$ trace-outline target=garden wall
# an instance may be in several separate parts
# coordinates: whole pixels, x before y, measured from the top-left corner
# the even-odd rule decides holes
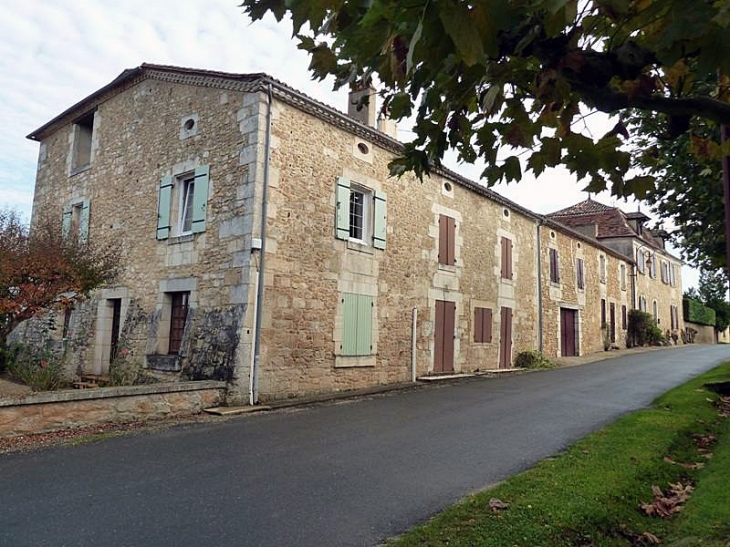
[[[91,426],[103,423],[119,423],[167,417],[183,416],[198,413],[204,409],[222,404],[225,398],[225,383],[217,381],[196,381],[145,385],[34,393],[19,397],[0,398],[0,437],[21,435]]]
[[[694,330],[698,331],[695,337],[694,342],[700,344],[716,344],[715,333],[715,328],[712,326],[706,325],[685,321],[685,327],[694,329]]]

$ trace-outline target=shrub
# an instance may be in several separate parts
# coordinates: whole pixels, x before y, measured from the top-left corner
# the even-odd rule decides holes
[[[527,350],[529,351],[524,351],[518,354],[515,360],[515,366],[518,368],[533,369],[545,369],[554,368],[555,364],[546,357],[538,350]]]
[[[156,383],[157,379],[150,375],[141,365],[138,361],[134,361],[130,359],[130,352],[126,349],[121,349],[110,365],[109,372],[109,380],[107,385],[112,386],[127,386]]]
[[[27,385],[34,391],[51,391],[66,387],[68,383],[65,378],[62,364],[58,358],[49,352],[17,345],[5,351],[6,362],[8,370],[14,379]]]
[[[627,344],[629,347],[650,345],[665,345],[667,341],[661,330],[655,323],[655,319],[651,314],[638,310],[630,310],[628,317]]]

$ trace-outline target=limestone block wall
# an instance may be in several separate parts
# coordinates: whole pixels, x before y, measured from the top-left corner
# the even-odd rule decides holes
[[[434,372],[434,331],[436,300],[455,302],[454,372],[498,368],[500,336],[500,306],[513,307],[513,354],[536,346],[536,273],[535,220],[437,175],[420,182],[409,174],[399,179],[388,176],[388,164],[394,154],[277,100],[274,111],[264,313],[263,347],[260,387],[262,398],[277,398],[405,381],[410,378],[412,309],[417,307],[417,373],[421,375]],[[387,246],[382,249],[335,238],[336,187],[339,176],[387,197]],[[355,358],[341,355],[343,292],[373,296],[372,354]],[[455,218],[455,265],[439,264],[439,215]],[[492,342],[474,343],[474,306],[493,309]],[[500,280],[500,237],[507,235],[513,240],[513,280]]]
[[[582,355],[604,350],[604,333],[601,314],[601,300],[605,300],[606,327],[610,324],[610,310],[613,303],[615,316],[615,341],[609,341],[611,346],[625,347],[626,335],[622,320],[623,305],[627,312],[631,308],[630,293],[630,265],[624,260],[576,235],[553,225],[541,227],[541,252],[543,319],[543,351],[549,358],[562,356],[561,321],[561,307],[577,312],[576,339],[578,354]],[[552,282],[550,276],[550,249],[557,249],[559,265],[559,283]],[[583,261],[583,289],[578,286],[577,263],[579,259]],[[605,276],[601,275],[601,260],[605,260]]]
[[[649,266],[646,267],[644,273],[636,270],[636,307],[639,308],[640,297],[646,298],[646,311],[654,315],[654,301],[656,305],[658,326],[664,333],[671,332],[671,317],[670,306],[676,306],[678,310],[679,327],[673,330],[677,333],[685,329],[682,308],[682,298],[683,292],[681,274],[681,263],[676,259],[658,251],[654,251],[657,258],[656,277],[652,278],[649,272]],[[675,264],[675,287],[663,282],[661,276],[661,259]],[[644,246],[639,251],[647,251]]]
[[[34,220],[45,214],[61,216],[63,207],[81,200],[89,200],[89,240],[96,242],[112,242],[120,248],[123,271],[113,286],[101,291],[74,312],[73,323],[84,328],[74,328],[66,344],[70,368],[103,374],[108,367],[108,341],[110,329],[109,298],[122,299],[122,343],[132,352],[133,358],[151,364],[147,356],[166,352],[164,340],[169,330],[169,292],[190,291],[190,307],[179,361],[165,375],[203,379],[231,380],[237,373],[247,373],[248,368],[235,369],[236,362],[244,361],[239,343],[249,298],[251,246],[256,177],[260,175],[259,149],[262,145],[261,105],[258,95],[145,79],[98,105],[95,114],[90,168],[76,172],[72,168],[74,124],[65,125],[43,139],[40,148],[35,195]],[[202,165],[210,168],[205,231],[178,237],[173,217],[170,238],[156,239],[160,180],[193,172]],[[173,199],[171,218],[181,201]]]

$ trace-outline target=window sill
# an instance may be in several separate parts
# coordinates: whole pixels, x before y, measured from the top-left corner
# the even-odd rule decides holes
[[[363,253],[370,254],[374,254],[374,248],[371,246],[359,240],[348,239],[346,243],[347,243],[347,249]]]
[[[335,368],[352,368],[375,367],[376,363],[376,354],[361,356],[337,355],[335,357]]]
[[[69,177],[72,177],[79,174],[87,171],[91,169],[91,164],[85,164],[87,165],[80,166],[75,168],[70,171]]]
[[[441,271],[452,273],[456,274],[457,270],[457,269],[456,265],[448,265],[439,263],[437,268]]]
[[[167,239],[168,245],[175,245],[194,241],[194,234],[192,233],[171,237]]]
[[[153,354],[151,355],[146,355],[147,367],[148,369],[171,372],[177,372],[181,370],[180,355],[165,355]]]

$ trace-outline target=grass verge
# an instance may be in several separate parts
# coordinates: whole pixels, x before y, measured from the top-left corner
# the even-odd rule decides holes
[[[489,490],[469,497],[426,523],[389,542],[390,547],[434,545],[465,546],[582,546],[586,547],[652,545],[657,538],[664,545],[730,546],[730,418],[719,415],[716,403],[719,396],[704,387],[706,383],[730,381],[729,362],[657,398],[652,408],[631,413],[577,443],[564,452]],[[694,489],[681,511],[668,518],[648,516],[639,508],[641,504],[653,502],[652,485],[666,490],[670,483],[692,484]],[[494,498],[508,505],[505,510],[489,506]]]

